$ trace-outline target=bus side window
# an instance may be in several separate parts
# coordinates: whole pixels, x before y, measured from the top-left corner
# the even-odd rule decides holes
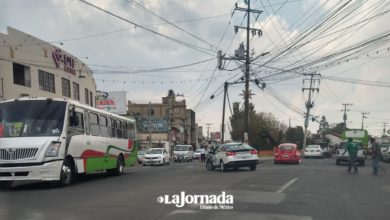
[[[128,122],[128,138],[133,139],[135,139],[135,128],[133,123],[132,122]]]
[[[84,121],[85,127],[84,125],[86,135],[89,135],[90,134],[89,123],[89,115],[88,111],[84,111]]]
[[[98,123],[98,115],[95,113],[90,113],[89,116],[90,130],[92,135],[94,136],[98,136],[100,135],[100,131]]]
[[[70,113],[69,122],[69,126],[71,129],[73,134],[84,134],[84,126],[83,113],[79,112],[72,112]]]
[[[107,117],[100,115],[99,118],[100,132],[101,136],[106,137],[108,137],[107,119]]]
[[[116,130],[117,138],[121,138],[123,137],[122,134],[122,125],[120,120],[116,120]]]
[[[116,123],[114,119],[110,118],[111,122],[111,127],[112,125],[111,130],[111,134],[112,136],[110,137],[116,137]]]
[[[107,127],[108,137],[112,137],[112,119],[108,117],[107,120]]]
[[[122,126],[123,134],[123,138],[127,139],[128,137],[128,130],[127,132],[128,127],[126,121],[122,121]]]

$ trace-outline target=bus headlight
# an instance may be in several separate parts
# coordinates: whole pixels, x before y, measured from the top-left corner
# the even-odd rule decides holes
[[[54,157],[58,156],[59,151],[61,143],[62,142],[52,142],[50,146],[48,148],[45,155],[47,157]]]

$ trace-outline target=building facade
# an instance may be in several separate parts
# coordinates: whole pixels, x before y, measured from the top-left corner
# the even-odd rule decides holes
[[[167,97],[162,97],[162,103],[153,103],[137,104],[129,101],[128,106],[128,115],[135,117],[137,121],[138,137],[141,140],[165,141],[169,141],[173,143],[194,144],[196,143],[195,120],[195,112],[186,108],[186,100],[176,100],[176,96],[172,90],[169,90]]]
[[[95,106],[96,84],[93,78],[92,73],[88,66],[72,55],[61,49],[53,45],[27,34],[12,28],[8,26],[6,34],[0,33],[0,100],[4,100],[28,96],[33,97],[43,97],[72,99],[91,106]]]

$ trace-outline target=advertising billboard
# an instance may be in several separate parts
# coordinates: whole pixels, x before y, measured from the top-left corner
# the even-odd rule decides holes
[[[150,116],[152,117],[137,117],[137,128],[139,133],[148,133],[149,131],[152,133],[167,133],[168,131],[168,118],[166,117],[154,117]]]
[[[126,103],[127,105],[126,93],[125,91],[111,92],[103,92],[99,91],[97,92],[96,101],[96,108],[109,112],[116,114],[123,115],[127,114],[127,108]]]

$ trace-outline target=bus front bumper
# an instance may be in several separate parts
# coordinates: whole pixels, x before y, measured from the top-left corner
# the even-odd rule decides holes
[[[58,159],[57,161],[46,162],[37,164],[32,163],[32,164],[25,163],[23,164],[0,164],[0,181],[11,181],[28,180],[51,181],[60,180],[60,171],[63,161]]]

